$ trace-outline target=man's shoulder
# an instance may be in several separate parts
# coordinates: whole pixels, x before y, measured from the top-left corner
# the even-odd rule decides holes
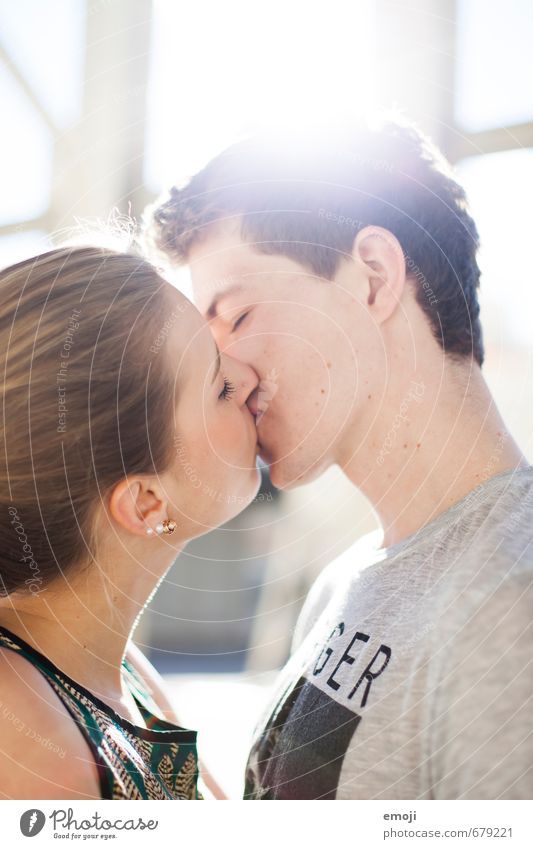
[[[533,597],[533,474],[522,475],[518,486],[497,487],[485,502],[482,521],[473,520],[461,539],[457,537],[448,545],[445,560],[445,579],[439,583],[440,588],[436,594],[434,638],[437,644],[448,641],[461,653],[469,646],[487,643],[481,651],[486,652],[495,634],[501,642],[506,642],[517,626],[521,634],[530,626]]]
[[[531,536],[531,531],[533,516],[533,465],[511,472],[498,475],[475,488],[463,501],[465,508],[463,512],[465,522],[475,522],[476,516],[483,527],[484,536],[499,536],[510,540],[515,536]]]
[[[465,533],[465,546],[461,554],[461,571],[471,573],[476,585],[482,590],[484,586],[493,587],[505,584],[511,591],[524,583],[531,583],[533,576],[533,468],[529,467],[509,477],[496,480],[488,494],[470,518],[471,533]]]
[[[533,573],[533,467],[498,476],[479,485],[441,518],[433,533],[422,540],[421,553],[430,557],[430,563],[436,563],[444,579],[440,583],[441,591],[461,592],[461,607],[471,598],[476,599],[479,595],[491,590],[505,578],[514,581],[531,580]]]

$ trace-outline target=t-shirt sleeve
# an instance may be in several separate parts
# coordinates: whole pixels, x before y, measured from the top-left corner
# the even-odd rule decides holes
[[[293,632],[291,643],[291,655],[297,650],[309,632],[316,621],[320,613],[326,606],[329,595],[320,575],[312,586],[305,600],[295,625]]]
[[[381,534],[379,530],[366,534],[324,568],[312,585],[305,600],[295,626],[291,646],[291,655],[299,647],[321,614],[327,606],[333,595],[347,581],[353,580],[357,570],[363,565],[370,551],[370,560],[375,556],[376,546]]]
[[[457,628],[446,627],[447,641],[438,647],[445,660],[441,668],[440,680],[435,682],[434,717],[430,726],[430,772],[433,798],[441,799],[533,799],[533,737],[531,718],[533,707],[533,617],[532,568],[524,569],[504,580],[466,616],[457,620]],[[445,615],[456,619],[452,606]],[[458,610],[462,607],[460,597],[455,600]]]
[[[313,583],[307,595],[297,620],[293,633],[291,645],[291,654],[293,654],[303,641],[327,605],[333,593],[336,583],[335,579],[339,566],[340,558],[327,565]]]

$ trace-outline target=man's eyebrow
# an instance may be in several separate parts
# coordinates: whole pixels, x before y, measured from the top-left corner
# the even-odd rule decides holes
[[[216,366],[212,379],[211,384],[213,384],[220,370],[221,366],[221,362],[220,351],[218,347],[215,342],[216,352]]]
[[[213,319],[217,317],[218,306],[220,302],[225,298],[242,291],[244,287],[240,284],[237,284],[228,288],[217,295],[213,298],[205,314],[208,319]]]

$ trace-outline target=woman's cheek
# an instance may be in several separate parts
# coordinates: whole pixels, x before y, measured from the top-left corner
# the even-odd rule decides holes
[[[245,435],[244,428],[244,423],[233,416],[228,416],[221,426],[217,426],[216,431],[212,434],[211,449],[220,460],[230,464],[236,462],[243,449],[243,440]]]

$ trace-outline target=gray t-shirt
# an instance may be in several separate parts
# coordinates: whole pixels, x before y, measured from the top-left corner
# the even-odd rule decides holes
[[[387,549],[376,549],[376,534],[369,535],[325,569],[312,588],[297,623],[291,657],[278,679],[274,698],[257,728],[246,772],[245,798],[284,799],[533,799],[533,467],[494,476],[410,537]]]

